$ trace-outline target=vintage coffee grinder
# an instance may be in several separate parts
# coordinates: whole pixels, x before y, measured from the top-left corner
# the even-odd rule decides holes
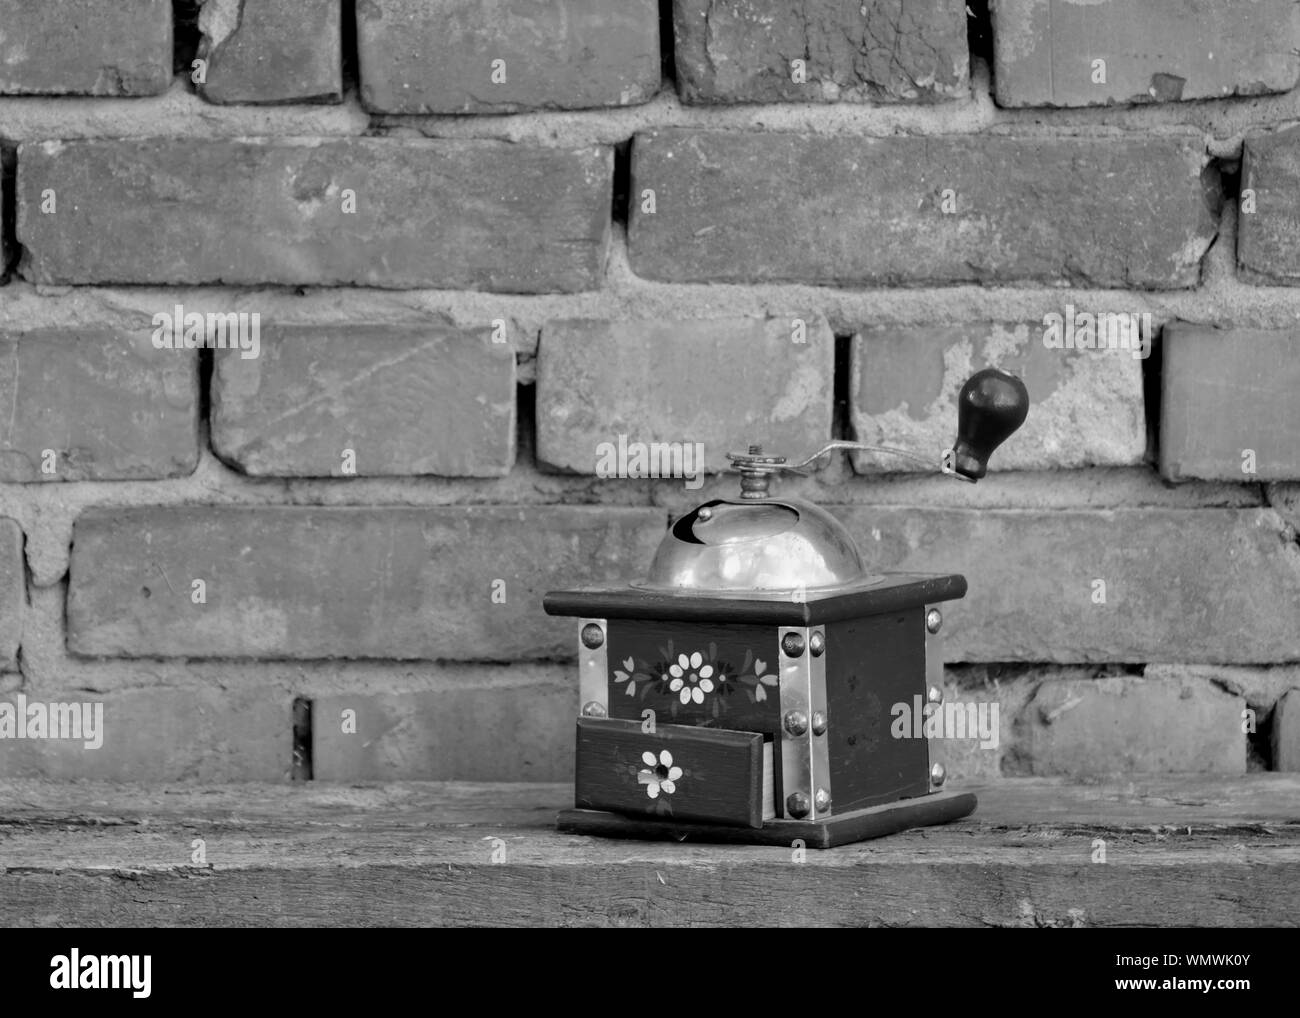
[[[901,450],[835,440],[797,465],[757,449],[727,457],[740,475],[740,496],[708,500],[675,521],[661,542],[644,581],[621,587],[550,592],[543,601],[548,614],[577,617],[581,712],[577,723],[576,808],[560,813],[559,829],[585,834],[745,842],[826,848],[966,816],[976,808],[974,794],[943,791],[943,766],[930,764],[927,740],[891,737],[892,704],[942,701],[941,603],[965,596],[966,580],[960,575],[868,574],[850,534],[831,514],[807,502],[768,493],[773,474],[806,466],[835,449],[864,449],[920,458]],[[969,378],[959,396],[957,441],[944,454],[939,471],[973,483],[985,475],[989,455],[1026,420],[1029,396],[1020,378],[991,367]]]

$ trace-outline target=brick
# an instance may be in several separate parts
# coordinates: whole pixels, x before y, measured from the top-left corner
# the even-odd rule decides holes
[[[1292,689],[1283,695],[1278,701],[1274,709],[1272,721],[1272,741],[1273,769],[1277,771],[1300,772],[1300,689]]]
[[[443,475],[448,476],[501,476],[509,472],[515,453],[515,359],[510,345],[492,342],[491,329],[462,330],[443,322],[419,326],[282,327],[263,333],[259,357],[247,359],[233,352],[216,354],[212,393],[212,439],[214,452],[255,476],[336,476],[342,474],[344,449],[353,449],[355,476]]]
[[[1062,107],[1204,99],[1286,92],[1296,85],[1300,70],[1296,47],[1300,34],[1300,18],[1291,0],[1143,0],[1142,4],[1119,0],[992,0],[995,60],[994,75],[996,102],[1003,107],[1038,106]],[[1105,60],[1104,81],[1095,81],[1095,60]]]
[[[574,721],[579,709],[577,682],[566,667],[525,685],[491,686],[385,694],[336,695],[318,698],[313,702],[313,776],[318,781],[456,780],[479,781],[570,781],[573,775]],[[344,710],[354,711],[355,731],[344,731]]]
[[[1296,483],[1268,484],[1265,489],[1266,503],[1276,509],[1283,518],[1296,530],[1300,533],[1300,484]]]
[[[26,606],[26,578],[24,558],[24,535],[18,523],[12,519],[0,518],[0,669],[8,669],[15,666],[23,631]]]
[[[688,103],[791,102],[932,102],[969,94],[969,56],[965,4],[960,0],[874,0],[848,4],[835,0],[783,0],[776,4],[751,0],[674,0],[675,64],[680,95]],[[805,81],[795,82],[791,61],[804,59]]]
[[[1205,201],[1200,175],[1206,161],[1201,140],[1189,138],[848,137],[755,132],[667,129],[637,135],[632,150],[631,268],[645,278],[673,282],[796,282],[838,286],[1026,282],[1161,289],[1193,286],[1199,279],[1199,261],[1217,232],[1216,218]],[[646,189],[655,191],[655,213],[644,213]],[[956,212],[945,214],[945,200],[955,201]]]
[[[148,688],[99,693],[81,689],[49,693],[24,690],[27,703],[90,704],[93,718],[98,704],[102,705],[102,746],[87,749],[85,739],[0,739],[0,778],[35,777],[122,782],[187,781],[221,782],[284,781],[290,778],[293,755],[292,699],[286,694],[257,690]],[[17,693],[0,693],[0,702],[17,706]]]
[[[645,102],[659,90],[661,75],[658,0],[557,0],[542,5],[531,0],[503,0],[486,5],[477,0],[443,0],[435,5],[422,0],[360,0],[357,5],[357,35],[362,101],[371,111],[404,114],[453,113],[498,113],[537,109],[573,109],[630,105]]]
[[[1123,676],[1106,678],[1044,682],[1019,718],[1027,748],[1028,772],[1037,775],[1101,776],[1183,772],[1190,773],[1243,774],[1246,770],[1246,739],[1241,726],[1244,701],[1210,684]]]
[[[627,580],[643,573],[667,524],[661,512],[648,509],[485,507],[451,508],[148,507],[88,510],[75,521],[68,601],[68,647],[73,653],[105,657],[348,658],[487,660],[569,657],[575,652],[573,627],[543,614],[540,598],[548,589]],[[207,604],[191,603],[193,579],[205,580]],[[494,586],[505,595],[505,603],[493,603]]]
[[[165,92],[173,81],[173,13],[171,0],[40,0],[0,0],[0,94],[66,94],[108,96],[149,96]]]
[[[1300,128],[1293,128],[1268,135],[1248,137],[1244,143],[1241,188],[1242,199],[1239,207],[1237,257],[1240,278],[1246,282],[1264,285],[1300,286],[1300,246],[1295,243],[1300,231]]]
[[[1208,680],[1219,687],[1243,697],[1247,706],[1255,710],[1261,716],[1270,712],[1284,693],[1293,688],[1300,689],[1300,664],[1287,664],[1270,667],[1215,665],[1148,664],[1143,673],[1149,678],[1165,678],[1172,677]]]
[[[10,237],[13,226],[10,213],[14,184],[14,175],[16,167],[16,149],[0,145],[0,286],[8,281],[10,262],[14,255],[10,245]]]
[[[652,321],[556,320],[543,325],[538,358],[537,436],[539,461],[553,467],[589,474],[598,472],[602,443],[617,446],[622,435],[630,442],[701,443],[707,470],[725,470],[727,451],[743,451],[753,442],[775,451],[812,451],[832,438],[834,337],[823,317],[798,313],[782,317]],[[727,379],[726,392],[718,388],[721,377]],[[692,457],[691,472],[699,471]]]
[[[149,331],[131,333],[96,327],[80,330],[48,328],[22,334],[0,332],[0,404],[10,409],[0,416],[0,481],[13,482],[167,478],[191,474],[198,462],[198,364],[192,350],[154,350]],[[43,473],[45,463],[53,465],[54,473]]]
[[[1025,424],[995,452],[989,466],[995,470],[1023,470],[1135,465],[1142,463],[1146,447],[1142,362],[1132,349],[1058,349],[1045,344],[1046,327],[1042,324],[979,324],[867,329],[854,338],[851,406],[853,429],[859,441],[897,446],[939,462],[943,450],[951,447],[957,428],[957,393],[971,373],[993,364],[1020,375],[1030,392],[1031,408]],[[924,466],[899,457],[856,452],[855,467],[860,472],[923,470]],[[1070,305],[1061,314],[1077,315]]]
[[[1196,478],[1248,482],[1300,479],[1300,404],[1295,397],[1300,388],[1300,330],[1217,329],[1184,323],[1173,323],[1165,329],[1163,347],[1160,468],[1164,477],[1175,481]],[[1253,465],[1247,457],[1247,450],[1253,451]]]
[[[944,607],[947,661],[1122,662],[1164,661],[1253,664],[1300,659],[1300,555],[1279,515],[1269,509],[986,510],[855,507],[830,507],[848,526],[872,571],[956,572],[968,578],[967,598]],[[1105,604],[1093,603],[1096,579],[1105,580]]]
[[[341,0],[300,0],[290,5],[271,0],[206,0],[198,17],[202,36],[197,56],[207,61],[206,81],[196,87],[202,97],[212,103],[274,103],[312,101],[341,101],[342,88]]]
[[[1151,733],[1138,733],[1128,751],[1143,771],[1196,770],[1183,764],[1192,754],[1192,743],[1208,722],[1213,728],[1209,745],[1219,754],[1210,769],[1240,774],[1243,755],[1232,729],[1240,733],[1241,714],[1231,715],[1219,698],[1218,677],[1224,670],[1206,666],[1147,666],[1146,681],[1118,673],[1123,666],[1056,666],[992,664],[961,666],[945,669],[943,737],[929,739],[930,760],[944,764],[949,783],[985,782],[1040,773],[1078,775],[1107,774],[1115,771],[1117,734],[1130,719],[1116,721],[1110,695],[1147,697],[1167,704],[1160,718],[1150,720]],[[1082,713],[1069,715],[1070,724],[1055,727],[1044,718],[1065,705],[1052,721],[1079,707]],[[1164,683],[1150,681],[1157,669],[1166,677]],[[1192,714],[1184,718],[1184,689]],[[1162,745],[1162,734],[1172,732],[1171,745]],[[984,737],[981,724],[996,735],[996,740]],[[1235,718],[1226,734],[1222,724],[1229,717]],[[1191,730],[1189,736],[1182,735],[1184,719]],[[1066,746],[1074,760],[1064,760]]]
[[[1017,757],[1015,720],[1044,675],[1068,674],[1082,670],[1052,667],[1030,670],[1025,666],[974,666],[945,668],[943,688],[945,714],[941,726],[942,737],[929,739],[930,761],[943,764],[949,782],[982,782],[1002,778],[1005,762]],[[992,738],[981,738],[980,724],[988,725]],[[968,725],[974,708],[975,726]]]
[[[32,143],[20,146],[18,173],[18,235],[26,250],[23,273],[34,282],[52,284],[353,284],[396,288],[441,287],[535,293],[596,288],[603,269],[611,208],[612,154],[608,148],[562,150],[491,141],[364,139],[286,142],[147,139]],[[43,189],[54,189],[59,201],[57,215],[41,215],[38,206]],[[355,214],[345,213],[346,191],[355,191]]]

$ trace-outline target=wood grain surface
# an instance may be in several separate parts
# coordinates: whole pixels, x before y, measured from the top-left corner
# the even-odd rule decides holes
[[[1300,923],[1300,775],[1255,774],[1239,778],[1165,777],[1082,786],[1055,779],[1019,779],[959,789],[978,793],[981,808],[964,820],[796,858],[790,848],[637,842],[557,834],[555,815],[573,801],[568,784],[463,784],[150,786],[14,781],[0,783],[0,924],[100,926],[307,925],[829,925],[946,926],[1295,925]],[[202,838],[207,862],[194,863],[194,840]],[[1105,842],[1106,863],[1093,862],[1099,840]]]
[[[855,589],[827,594],[809,593],[804,600],[764,599],[658,591],[633,587],[596,587],[548,592],[542,600],[547,614],[563,616],[739,624],[800,626],[819,625],[843,619],[963,598],[967,589],[965,577],[953,574],[883,573],[881,581]]]

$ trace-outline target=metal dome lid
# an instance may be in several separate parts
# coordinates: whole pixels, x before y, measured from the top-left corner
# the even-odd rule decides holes
[[[850,589],[880,581],[867,573],[855,543],[845,527],[828,512],[804,500],[743,498],[710,500],[678,519],[662,540],[651,563],[643,589],[670,592],[788,598],[795,593],[816,593]]]

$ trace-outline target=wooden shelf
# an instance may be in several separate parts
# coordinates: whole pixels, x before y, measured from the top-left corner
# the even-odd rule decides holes
[[[790,848],[641,842],[559,834],[554,829],[555,814],[573,803],[566,785],[448,783],[137,786],[16,780],[0,782],[0,925],[720,925],[977,925],[981,926],[1294,925],[1300,922],[1300,775],[1258,774],[1238,778],[1158,777],[1088,785],[1053,779],[1021,779],[955,788],[978,792],[980,809],[966,820],[794,858]],[[202,838],[207,865],[192,863],[194,840]],[[1092,862],[1097,838],[1105,841],[1106,863]]]

